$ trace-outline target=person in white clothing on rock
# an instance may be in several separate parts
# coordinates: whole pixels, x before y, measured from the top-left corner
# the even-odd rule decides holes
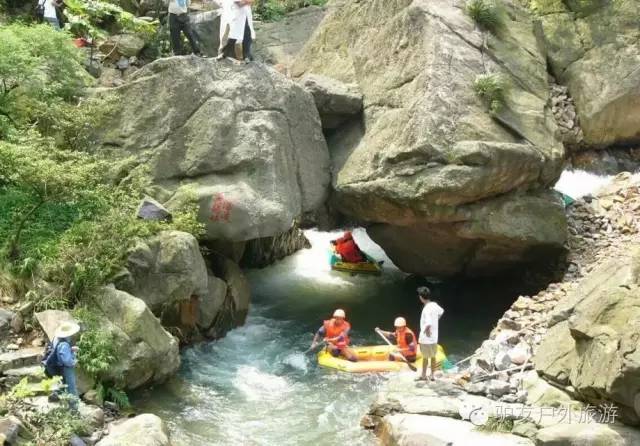
[[[427,373],[427,364],[430,363],[431,369],[430,380],[433,381],[436,368],[436,360],[438,337],[439,320],[444,312],[443,308],[431,300],[431,292],[429,288],[423,286],[417,289],[418,296],[423,305],[420,322],[420,332],[418,341],[423,358],[421,375],[415,380],[422,381],[428,380]]]
[[[221,0],[222,9],[220,29],[220,45],[219,49],[218,60],[228,57],[232,57],[239,61],[247,61],[252,59],[251,50],[251,43],[255,38],[255,31],[253,25],[253,20],[251,6],[254,0]]]

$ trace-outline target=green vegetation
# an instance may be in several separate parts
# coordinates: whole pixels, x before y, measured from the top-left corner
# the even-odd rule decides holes
[[[202,229],[196,220],[196,206],[186,201],[182,210],[177,210],[171,223],[142,221],[136,218],[137,205],[151,184],[143,168],[123,168],[127,161],[116,162],[96,154],[91,132],[114,106],[109,98],[82,99],[88,78],[81,65],[81,55],[65,33],[57,32],[47,25],[29,26],[13,24],[0,30],[0,159],[0,286],[7,292],[25,293],[35,304],[36,310],[70,307],[90,296],[96,288],[106,283],[123,267],[128,250],[139,240],[167,229],[183,230],[198,235]]]
[[[0,28],[0,139],[5,139],[11,136],[11,132],[30,125],[49,127],[55,112],[69,105],[83,90],[88,83],[90,77],[82,68],[82,55],[71,43],[68,34],[54,31],[49,25],[29,26],[14,24]]]
[[[494,416],[490,416],[487,422],[483,425],[476,428],[476,430],[484,432],[493,432],[508,433],[512,432],[514,425],[514,420],[502,417],[499,418]]]
[[[83,323],[83,330],[77,345],[79,346],[78,357],[79,364],[86,373],[95,380],[98,397],[102,401],[111,401],[115,403],[121,408],[125,409],[131,407],[127,394],[122,390],[113,387],[103,379],[104,375],[117,360],[114,345],[115,340],[113,334],[103,328],[100,322],[100,317],[85,306],[74,309],[74,316]]]
[[[314,5],[321,6],[327,3],[327,0],[258,0],[255,6],[256,14],[261,20],[268,21],[275,21],[281,19],[288,13],[301,8]]]
[[[504,24],[502,12],[498,6],[490,0],[470,0],[467,2],[466,9],[468,14],[474,21],[480,29],[497,34]]]
[[[492,114],[498,113],[504,107],[506,90],[506,84],[503,78],[498,74],[485,74],[477,77],[473,86],[475,92],[484,102]]]
[[[65,4],[67,5],[66,14],[69,20],[71,32],[76,35],[89,35],[95,38],[104,37],[109,33],[113,34],[124,32],[128,32],[137,34],[148,42],[152,39],[156,32],[157,22],[148,22],[139,19],[113,2],[109,2],[96,0],[65,0]]]

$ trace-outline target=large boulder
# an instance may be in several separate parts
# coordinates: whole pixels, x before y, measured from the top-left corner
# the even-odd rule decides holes
[[[149,171],[158,193],[169,209],[194,195],[200,205],[199,220],[206,225],[205,239],[212,240],[242,241],[279,234],[288,230],[296,217],[315,211],[326,199],[329,181],[329,157],[318,114],[310,94],[274,70],[260,64],[235,65],[228,61],[218,62],[193,56],[160,59],[144,67],[133,75],[128,83],[120,87],[102,91],[120,100],[118,110],[99,131],[104,148],[119,156],[134,158],[139,166]]]
[[[500,36],[483,35],[464,11],[464,2],[447,0],[370,2],[347,0],[331,10],[292,67],[292,75],[299,77],[313,73],[358,86],[364,97],[363,122],[341,127],[330,136],[335,204],[342,213],[374,226],[371,235],[404,271],[427,275],[482,274],[495,272],[519,262],[542,258],[561,249],[566,236],[566,223],[560,202],[546,190],[559,178],[565,150],[555,137],[556,126],[549,105],[549,95],[545,56],[537,36],[537,28],[531,17],[510,1],[504,3],[509,12],[506,25]],[[474,91],[474,83],[479,75],[498,72],[509,85],[503,108],[492,115]]]
[[[189,17],[192,29],[196,33],[201,52],[210,57],[217,56],[219,47],[219,37],[221,10],[218,9],[207,11],[202,11],[190,13]]]
[[[533,441],[512,434],[500,433],[487,433],[478,431],[477,427],[470,422],[448,418],[411,414],[396,414],[384,417],[381,435],[382,445],[389,446],[464,446],[472,445],[477,446],[534,446]]]
[[[200,251],[198,241],[190,234],[178,231],[164,231],[148,240],[142,241],[137,244],[128,256],[126,268],[129,274],[126,279],[117,284],[119,288],[143,300],[155,315],[159,316],[164,312],[172,309],[178,303],[189,299],[193,296],[205,296],[208,291],[208,274],[204,259]]]
[[[289,66],[311,36],[322,20],[325,14],[325,7],[311,6],[294,11],[281,20],[270,22],[255,22],[256,38],[253,48],[253,52],[258,59],[274,65]]]
[[[556,425],[544,428],[537,432],[536,437],[536,446],[562,446],[569,445],[592,446],[632,446],[640,444],[640,434],[637,430],[612,424],[598,424],[594,423],[586,424],[577,424],[561,423]]]
[[[612,259],[593,270],[587,280],[560,304],[551,322],[555,323],[538,348],[534,360],[537,370],[545,376],[573,386],[582,399],[598,405],[614,402],[620,409],[618,415],[627,423],[640,425],[640,351],[636,348],[640,337],[640,246],[630,246],[626,258]]]
[[[301,83],[307,91],[312,94],[320,115],[324,129],[334,129],[339,127],[343,123],[349,119],[359,116],[362,111],[363,103],[362,95],[357,88],[323,76],[310,74],[301,79]]]
[[[550,67],[557,79],[568,87],[575,102],[586,145],[594,147],[605,147],[609,145],[631,143],[640,141],[640,72],[637,68],[640,61],[640,43],[637,38],[637,31],[640,26],[640,17],[637,0],[592,1],[591,2],[571,1],[544,2],[547,6],[540,11],[545,39],[547,43]]]
[[[111,332],[114,336],[114,346],[117,357],[116,362],[108,370],[103,378],[107,381],[113,382],[117,387],[125,389],[134,389],[144,385],[162,382],[175,373],[179,367],[180,363],[178,344],[177,340],[163,328],[159,320],[153,314],[142,300],[111,287],[104,287],[96,298],[96,310],[104,316],[102,320],[103,328]]]
[[[163,421],[155,415],[151,414],[142,414],[132,418],[109,425],[109,432],[107,436],[98,442],[96,446],[138,446],[142,445],[149,446],[171,446],[171,443],[168,430]]]

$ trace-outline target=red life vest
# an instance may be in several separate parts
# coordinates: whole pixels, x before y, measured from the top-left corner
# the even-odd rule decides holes
[[[349,345],[350,341],[349,337],[344,333],[352,328],[348,321],[343,322],[339,327],[335,325],[335,319],[324,320],[323,326],[325,330],[325,338],[333,338],[337,337],[342,336],[342,339],[334,342],[329,343],[339,348],[343,348]]]
[[[412,330],[407,327],[403,327],[395,330],[395,334],[397,345],[401,353],[405,356],[416,356],[416,339],[415,335]],[[411,343],[407,343],[406,334],[410,334],[413,339]]]
[[[336,252],[342,257],[343,261],[351,263],[357,263],[365,261],[365,260],[359,248],[353,239],[346,239],[348,240],[339,239],[336,244]]]

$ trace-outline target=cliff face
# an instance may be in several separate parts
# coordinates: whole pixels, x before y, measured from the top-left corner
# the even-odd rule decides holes
[[[370,234],[404,271],[428,275],[481,274],[494,273],[521,261],[534,260],[541,253],[561,249],[565,239],[566,226],[560,201],[546,190],[557,180],[565,152],[555,136],[556,126],[550,110],[545,56],[537,25],[520,7],[507,2],[508,18],[503,30],[496,35],[480,32],[465,13],[463,1],[387,1],[345,1],[331,10],[292,67],[293,76],[315,73],[359,86],[364,98],[363,120],[340,128],[328,139],[332,158],[335,201],[340,211],[370,225]],[[499,73],[508,85],[504,106],[492,115],[473,90],[476,79],[486,73]]]
[[[314,210],[323,204],[328,194],[329,178],[329,158],[318,115],[311,95],[275,71],[263,65],[234,66],[230,63],[191,57],[174,57],[159,60],[143,68],[125,85],[105,92],[116,97],[121,106],[118,112],[101,131],[102,147],[124,157],[132,156],[135,164],[150,171],[155,187],[155,197],[169,206],[194,193],[200,206],[199,219],[206,227],[205,239],[237,242],[278,235],[290,229],[295,219]]]
[[[560,82],[567,86],[575,101],[578,117],[584,133],[584,143],[588,146],[599,148],[615,145],[638,143],[640,138],[640,71],[637,67],[640,62],[640,43],[638,31],[640,24],[637,0],[606,0],[589,2],[571,1],[552,1],[539,11],[551,71]]]

